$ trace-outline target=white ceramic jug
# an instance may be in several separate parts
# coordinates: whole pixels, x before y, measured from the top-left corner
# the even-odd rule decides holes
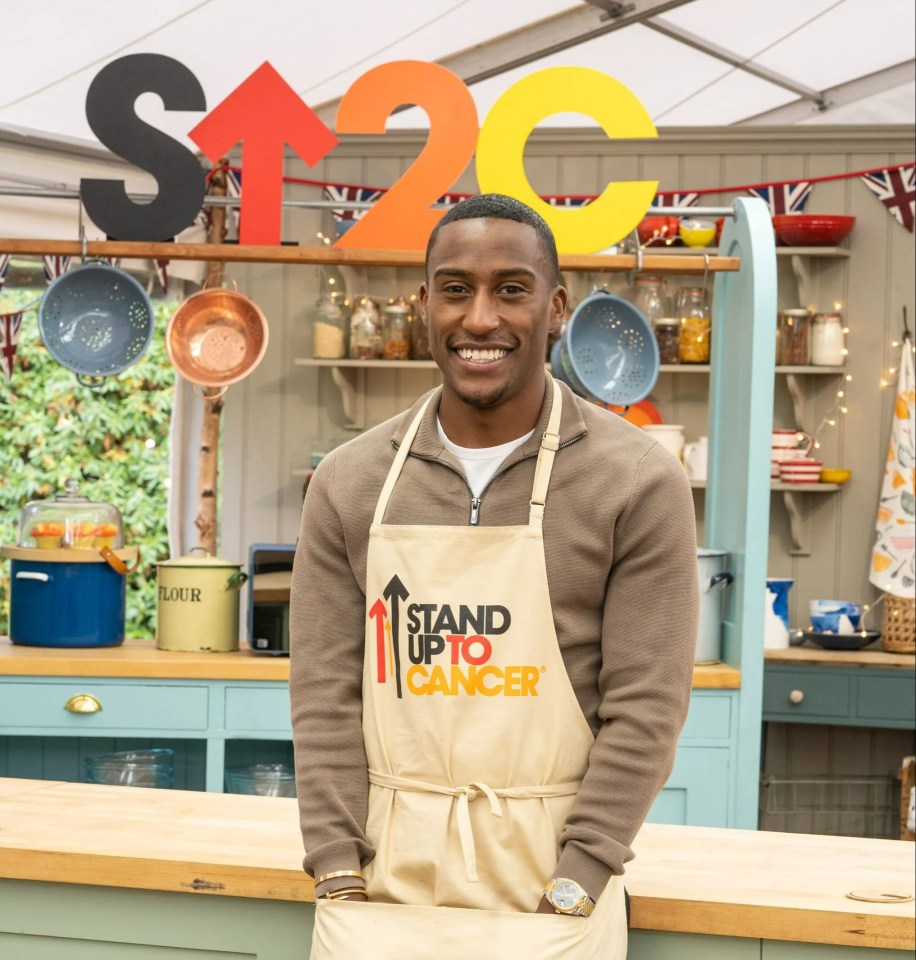
[[[705,481],[707,477],[708,443],[708,437],[702,435],[697,441],[686,444],[683,453],[683,458],[687,474],[692,480]]]
[[[644,431],[652,435],[654,439],[674,454],[680,460],[684,450],[684,425],[668,424],[650,424],[642,427]]]

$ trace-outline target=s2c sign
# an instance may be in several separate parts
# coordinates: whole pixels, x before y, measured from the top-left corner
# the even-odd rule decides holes
[[[443,210],[429,207],[451,188],[476,153],[476,172],[480,191],[511,195],[537,210],[552,227],[560,253],[589,254],[606,248],[631,232],[651,205],[658,181],[611,182],[597,199],[577,208],[557,208],[543,201],[532,188],[524,168],[524,147],[537,123],[558,112],[578,112],[597,120],[610,138],[655,138],[658,134],[648,114],[632,92],[610,76],[589,68],[559,67],[535,71],[513,85],[495,103],[479,128],[474,98],[461,78],[440,65],[419,61],[396,61],[371,69],[357,79],[341,99],[333,133],[268,62],[261,65],[187,134],[214,164],[241,140],[244,190],[241,200],[240,243],[272,245],[280,244],[284,143],[288,143],[308,166],[314,166],[340,143],[336,134],[384,134],[388,117],[402,104],[420,105],[430,117],[429,137],[417,159],[364,216],[337,240],[336,247],[421,250]],[[150,173],[158,182],[158,196],[149,204],[136,204],[127,197],[123,180],[82,179],[81,196],[89,217],[111,237],[122,240],[160,241],[172,237],[193,222],[204,201],[205,177],[196,156],[179,142],[139,118],[133,109],[137,98],[148,91],[159,95],[166,110],[206,111],[205,95],[196,76],[182,63],[160,54],[135,54],[107,64],[92,81],[86,100],[87,121],[95,134],[111,151]]]

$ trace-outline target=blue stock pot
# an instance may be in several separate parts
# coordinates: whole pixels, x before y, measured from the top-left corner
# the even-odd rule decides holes
[[[124,548],[121,513],[110,504],[94,502],[79,494],[75,482],[68,481],[66,494],[28,503],[21,513],[18,545],[0,547],[0,556],[10,560],[10,638],[13,643],[32,646],[73,648],[114,646],[123,643],[125,631],[126,575],[140,563],[137,548]]]

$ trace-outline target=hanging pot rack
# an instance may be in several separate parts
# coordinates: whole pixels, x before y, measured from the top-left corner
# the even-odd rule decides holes
[[[82,256],[130,259],[154,259],[295,264],[342,264],[359,266],[424,267],[425,251],[414,251],[304,246],[118,241],[102,241],[0,238],[0,253],[15,256]],[[643,272],[700,275],[709,272],[737,272],[740,268],[740,258],[697,253],[669,254],[651,252],[651,248],[633,253],[599,254],[560,254],[560,270],[575,272]],[[17,186],[0,186],[0,196],[17,196],[53,199],[80,200],[77,189]],[[367,210],[372,208],[372,202],[353,201],[283,199],[283,207],[324,210],[339,209]],[[651,214],[730,217],[735,214],[731,207],[688,208],[652,207]],[[238,206],[241,198],[206,196],[204,206]],[[130,198],[141,202],[155,199],[153,194],[129,194]]]

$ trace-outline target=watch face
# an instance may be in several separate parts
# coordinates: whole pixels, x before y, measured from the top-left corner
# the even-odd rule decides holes
[[[553,890],[550,898],[554,906],[562,910],[570,910],[575,908],[579,903],[582,898],[582,892],[578,884],[568,880],[563,880],[556,885]]]

